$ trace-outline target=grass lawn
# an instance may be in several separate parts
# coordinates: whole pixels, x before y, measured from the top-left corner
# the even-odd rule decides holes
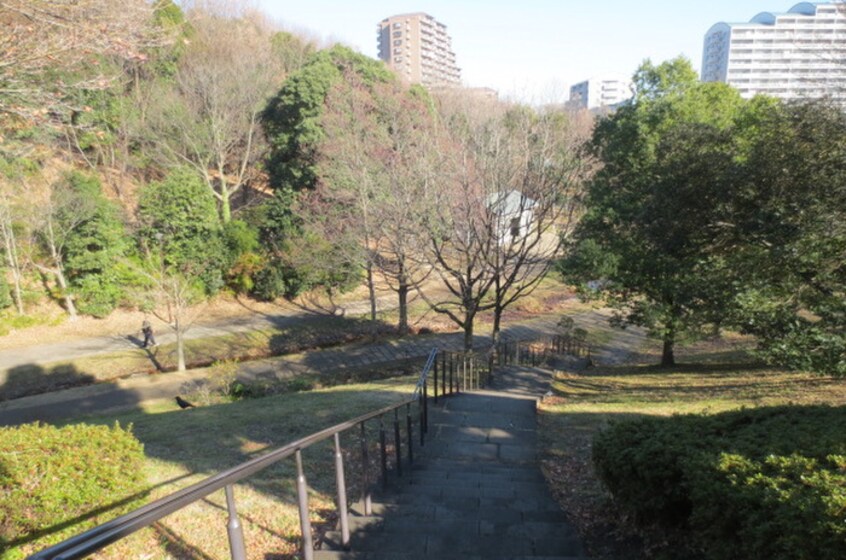
[[[834,378],[805,373],[787,372],[757,364],[748,356],[749,341],[730,335],[721,340],[705,342],[682,348],[677,354],[678,366],[667,370],[644,364],[591,368],[578,373],[557,371],[552,396],[545,399],[540,408],[541,444],[543,448],[543,468],[559,500],[581,530],[593,558],[622,560],[659,557],[666,536],[637,531],[623,514],[616,510],[593,473],[591,458],[592,437],[610,422],[647,415],[665,416],[690,413],[709,414],[740,408],[790,404],[846,404],[846,382]],[[642,351],[654,364],[659,361],[658,348],[649,346]]]
[[[415,376],[364,384],[338,386],[328,389],[281,395],[185,410],[167,402],[142,411],[83,419],[86,423],[132,425],[132,431],[144,445],[149,492],[143,503],[163,496],[257,455],[329,426],[408,398],[416,380]],[[234,487],[250,559],[261,560],[295,558],[299,543],[299,534],[293,457],[253,476]],[[225,499],[221,491],[109,547],[96,557],[105,559],[228,558]],[[330,523],[335,520],[333,455],[330,441],[303,451],[306,474],[311,492],[310,499],[312,521],[318,525]],[[357,430],[341,435],[347,461],[348,497],[354,501],[360,494],[360,441]],[[371,422],[369,440],[372,445],[377,441],[377,422]],[[35,543],[27,545],[26,553],[42,548]],[[374,449],[370,456],[371,462],[377,466],[378,456]],[[375,468],[371,477],[379,475]],[[389,428],[388,440],[393,439]]]
[[[281,320],[278,326],[187,340],[185,345],[186,361],[189,369],[205,367],[221,362],[241,362],[357,342],[363,342],[395,336],[394,326],[397,322],[397,310],[380,311],[376,325],[362,317],[323,315],[302,316],[295,321]],[[177,364],[176,343],[160,344],[150,351],[135,348],[50,363],[46,365],[27,364],[8,369],[5,381],[0,381],[0,401],[77,386],[118,379],[131,375],[175,370]],[[503,324],[508,325],[550,313],[576,313],[590,308],[568,297],[568,293],[560,282],[547,278],[532,295],[519,300],[506,311]],[[450,332],[458,328],[448,319],[429,310],[421,299],[410,303],[409,314],[412,329],[424,329],[430,332]],[[491,324],[491,313],[478,315],[476,333],[486,333]]]

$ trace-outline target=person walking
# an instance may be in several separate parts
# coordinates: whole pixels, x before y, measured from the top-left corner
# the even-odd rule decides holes
[[[152,326],[146,316],[142,324],[142,332],[144,336],[144,339],[142,347],[145,348],[157,345],[154,336]]]

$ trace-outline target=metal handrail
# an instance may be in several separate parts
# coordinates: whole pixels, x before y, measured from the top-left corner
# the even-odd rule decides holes
[[[30,556],[28,560],[70,560],[82,558],[153,523],[166,516],[193,503],[222,488],[226,488],[231,516],[235,506],[230,492],[232,485],[292,455],[296,455],[301,478],[300,451],[359,425],[363,427],[365,422],[412,404],[420,399],[420,388],[425,387],[426,380],[437,355],[437,349],[433,349],[419,378],[411,397],[398,403],[333,426],[297,440],[268,453],[211,476],[190,486],[148,504]],[[233,559],[242,557],[233,550]],[[426,428],[421,426],[421,440]],[[409,432],[409,446],[411,439]]]
[[[411,399],[415,400],[419,398],[421,392],[424,388],[424,386],[427,382],[429,372],[431,371],[435,362],[438,353],[438,349],[431,350],[417,383],[412,393]]]
[[[225,492],[229,516],[227,525],[232,560],[246,560],[246,555],[242,529],[238,519],[232,485],[292,455],[296,457],[298,502],[303,542],[303,557],[307,560],[314,558],[307,500],[307,487],[302,467],[301,450],[334,436],[339,515],[344,544],[349,543],[349,529],[347,525],[346,494],[339,434],[359,425],[362,431],[363,481],[364,514],[370,514],[370,493],[367,468],[368,451],[365,436],[365,422],[378,418],[380,426],[380,442],[383,483],[387,482],[385,434],[383,416],[394,411],[394,429],[397,458],[397,475],[402,476],[399,409],[406,406],[407,446],[409,463],[413,461],[411,405],[417,402],[419,406],[420,445],[424,445],[424,437],[428,430],[428,374],[433,371],[433,397],[437,403],[439,372],[441,397],[482,387],[493,373],[494,354],[489,354],[487,363],[472,356],[468,365],[466,353],[441,352],[440,372],[438,366],[438,349],[432,349],[410,397],[400,402],[319,431],[214,475],[30,556],[27,560],[76,560],[91,554],[223,488]],[[541,341],[515,341],[498,344],[496,350],[498,365],[528,361],[532,363],[543,359],[528,345]],[[592,348],[583,341],[558,335],[543,340],[543,352],[552,351],[590,358]],[[454,356],[462,359],[454,362]]]

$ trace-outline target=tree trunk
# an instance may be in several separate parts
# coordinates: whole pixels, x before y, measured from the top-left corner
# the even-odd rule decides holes
[[[473,347],[474,325],[475,313],[465,313],[464,332],[464,348],[466,352],[472,351]]]
[[[495,306],[494,309],[493,319],[492,342],[493,348],[495,349],[499,343],[501,338],[501,322],[502,314],[504,310],[499,306]]]
[[[62,293],[62,297],[65,303],[66,309],[69,315],[69,321],[75,321],[78,316],[73,299],[73,295],[70,293],[66,279],[61,268],[57,267],[54,271],[55,276]]]
[[[231,194],[224,185],[221,190],[221,197],[220,201],[221,207],[221,219],[223,224],[228,224],[231,220]]]
[[[661,363],[661,367],[670,367],[675,366],[674,351],[676,328],[676,322],[675,318],[670,318],[665,326],[663,341],[663,347]]]
[[[377,319],[377,305],[375,289],[375,283],[372,263],[368,262],[366,267],[367,273],[367,282],[370,304],[370,318],[371,322],[375,323]]]
[[[399,314],[398,325],[398,329],[400,336],[404,336],[408,334],[409,330],[408,323],[408,297],[409,287],[405,280],[401,279],[397,290],[398,298]]]
[[[23,304],[22,293],[22,276],[17,256],[17,247],[13,229],[3,224],[2,228],[6,251],[6,256],[8,267],[12,271],[13,281],[13,297],[18,315],[24,315],[25,311]]]
[[[184,332],[179,318],[177,317],[174,322],[174,329],[176,334],[177,350],[177,368],[179,372],[183,372],[187,370],[186,366],[184,346]]]

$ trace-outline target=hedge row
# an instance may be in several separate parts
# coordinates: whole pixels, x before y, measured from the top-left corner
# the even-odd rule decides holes
[[[0,557],[4,560],[21,558],[26,554],[53,544],[123,513],[137,505],[145,482],[143,471],[144,454],[142,445],[131,433],[116,424],[113,428],[81,424],[60,428],[36,423],[21,426],[0,428]]]
[[[729,412],[711,416],[695,415],[643,419],[614,424],[595,438],[593,450],[597,473],[621,505],[632,512],[639,521],[687,531],[705,557],[715,560],[742,559],[795,559],[840,560],[846,557],[846,407],[804,407],[784,406]]]

